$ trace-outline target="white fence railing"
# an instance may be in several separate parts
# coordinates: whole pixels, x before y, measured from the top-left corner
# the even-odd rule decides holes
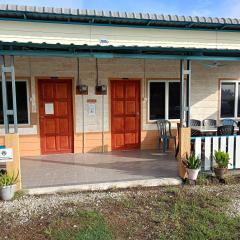
[[[199,137],[195,137],[191,138],[192,147],[193,153],[201,159],[202,159],[202,169],[206,171],[212,170],[215,163],[213,157],[215,150],[219,150],[224,151],[229,153],[230,159],[229,169],[240,169],[240,136],[236,135],[232,136],[213,136]]]

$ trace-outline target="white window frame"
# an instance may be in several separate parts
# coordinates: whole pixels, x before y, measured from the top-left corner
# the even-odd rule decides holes
[[[169,119],[169,83],[173,83],[176,82],[180,83],[180,80],[149,80],[148,83],[148,114],[148,122],[157,122],[155,121],[159,119],[151,120],[150,117],[150,83],[157,82],[161,82],[165,83],[165,120],[174,121],[179,121],[179,119]]]
[[[25,79],[26,80],[22,79],[17,79],[14,81],[19,82],[26,82],[27,98],[27,105],[28,119],[27,123],[19,123],[18,126],[29,126],[30,124],[30,109],[29,94],[29,81]],[[11,82],[11,80],[7,79],[7,82]],[[12,125],[14,124],[9,124],[10,127],[14,126]],[[1,126],[3,126],[3,124],[0,125]],[[0,83],[1,85],[1,80]]]
[[[229,119],[236,119],[234,120],[240,119],[240,117],[238,117],[238,94],[240,94],[238,90],[238,84],[240,84],[240,80],[221,80],[220,83],[220,91],[219,108],[219,118],[220,120]],[[222,118],[221,115],[221,101],[222,95],[221,97],[222,87],[221,89],[222,83],[234,83],[235,85],[235,93],[234,110],[234,117],[230,117]]]

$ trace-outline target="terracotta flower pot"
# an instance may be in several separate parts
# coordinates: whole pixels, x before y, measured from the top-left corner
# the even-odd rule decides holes
[[[201,170],[199,169],[188,169],[187,167],[188,179],[191,180],[195,181],[197,179],[199,171]]]
[[[214,168],[214,170],[215,174],[218,179],[224,179],[224,176],[228,169],[226,168]]]

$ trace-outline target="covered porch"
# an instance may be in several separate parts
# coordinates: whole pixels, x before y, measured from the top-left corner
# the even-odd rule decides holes
[[[119,185],[128,187],[135,186],[152,186],[169,184],[180,184],[179,176],[185,178],[187,174],[182,162],[191,151],[191,132],[190,119],[194,118],[202,120],[208,116],[220,121],[218,110],[219,82],[216,76],[229,75],[223,71],[229,69],[232,63],[236,71],[238,58],[205,57],[208,63],[213,59],[224,60],[224,67],[212,70],[214,79],[206,92],[198,91],[202,88],[200,80],[202,75],[207,76],[204,60],[196,61],[194,57],[181,57],[173,56],[178,60],[171,60],[172,56],[155,55],[158,59],[148,59],[145,54],[142,60],[141,55],[133,57],[137,59],[122,59],[128,63],[132,62],[140,68],[143,67],[144,78],[140,80],[141,84],[141,140],[140,149],[136,151],[106,152],[111,150],[111,124],[106,127],[102,124],[109,114],[108,109],[108,98],[96,96],[94,92],[90,91],[90,99],[96,98],[100,112],[96,117],[99,139],[92,139],[96,134],[82,129],[82,123],[87,120],[81,118],[83,106],[82,98],[87,105],[88,96],[77,96],[73,98],[76,104],[76,112],[81,117],[73,116],[75,124],[74,135],[74,153],[70,154],[44,155],[39,156],[40,148],[38,113],[35,108],[36,126],[34,132],[27,136],[20,133],[19,139],[20,143],[16,151],[23,152],[23,145],[27,153],[35,151],[33,157],[22,156],[19,165],[11,166],[13,170],[20,169],[22,176],[22,188],[34,193],[45,193],[49,191],[76,190],[106,189],[113,188]],[[172,124],[172,129],[179,142],[179,149],[178,160],[176,162],[174,149],[170,152],[162,153],[158,149],[158,133],[155,120],[148,121],[148,101],[150,101],[148,90],[149,84],[157,79],[145,77],[154,73],[146,70],[145,66],[152,70],[157,63],[170,68],[162,74],[164,67],[155,70],[154,74],[164,75],[158,82],[164,82],[169,87],[170,80],[164,80],[173,74],[177,76],[175,81],[179,82],[179,90],[180,102],[177,102],[180,119],[171,120]],[[100,59],[101,66],[104,70],[109,63],[117,69],[121,59],[114,59],[110,60]],[[28,61],[38,62],[41,70],[46,69],[46,65],[42,65],[43,58],[39,59],[34,55]],[[17,70],[22,60],[27,61],[24,57],[15,56]],[[100,153],[91,153],[85,152],[88,146],[90,151],[97,149]],[[108,77],[107,69],[102,81],[107,83]],[[94,62],[90,57],[86,63],[92,66]],[[94,81],[89,84],[85,79],[85,83],[94,89]],[[180,122],[179,136],[176,129],[177,122]],[[131,70],[126,69],[122,74],[127,76]],[[144,151],[144,147],[155,148],[155,150]],[[207,78],[202,80],[206,84],[212,80]],[[17,145],[11,142],[5,145],[11,147]],[[67,59],[59,56],[63,64]],[[49,62],[53,63],[56,58],[49,58]],[[26,131],[27,127],[20,127],[22,132]],[[207,160],[212,163],[210,152]],[[72,68],[75,72],[77,66],[73,64]],[[59,77],[55,77],[49,81],[55,81]],[[35,82],[34,75],[30,82]],[[211,103],[211,106],[206,106],[205,103]],[[75,95],[75,87],[73,87],[73,95]],[[50,76],[53,70],[48,70]],[[208,99],[202,99],[203,95]],[[36,155],[35,149],[39,149]],[[82,71],[83,76],[87,73]],[[57,75],[63,73],[58,71]],[[28,127],[33,129],[34,125]],[[16,133],[18,130],[15,124]],[[127,80],[122,77],[122,81]],[[200,150],[196,150],[198,155]],[[207,162],[207,166],[212,165]],[[76,84],[76,80],[72,83]],[[205,159],[205,155],[201,157]]]
[[[220,122],[220,118],[218,104],[220,77],[225,76],[237,76],[238,57],[212,57],[208,56],[201,58],[185,56],[166,56],[155,54],[156,59],[152,56],[142,55],[133,55],[134,59],[101,59],[97,61],[101,63],[102,73],[101,82],[108,84],[109,75],[107,68],[109,64],[116,69],[121,67],[126,70],[121,73],[121,81],[126,81],[125,76],[132,76],[133,70],[124,68],[123,62],[130,63],[132,68],[136,67],[143,71],[139,74],[139,81],[141,85],[141,97],[139,101],[141,106],[140,125],[140,146],[138,151],[106,152],[111,150],[111,126],[109,117],[110,109],[109,98],[104,96],[96,96],[94,92],[95,82],[84,78],[84,84],[88,84],[90,91],[89,95],[76,95],[77,75],[73,83],[73,102],[75,102],[73,119],[74,123],[74,153],[70,154],[46,155],[40,155],[39,114],[36,107],[38,103],[35,96],[35,110],[31,113],[35,122],[29,126],[21,127],[22,132],[26,131],[28,135],[20,134],[14,141],[21,141],[16,149],[17,144],[10,141],[2,143],[9,147],[13,147],[16,152],[23,152],[23,145],[27,153],[35,151],[33,157],[21,156],[21,160],[15,165],[10,166],[13,171],[21,170],[22,177],[22,188],[34,193],[45,193],[49,191],[75,190],[108,189],[121,185],[126,187],[137,186],[152,186],[169,184],[180,184],[179,177],[186,178],[186,170],[182,163],[191,150],[191,130],[190,121],[192,117],[197,119],[212,118]],[[164,83],[164,89],[172,83],[168,76],[176,76],[174,81],[179,83],[178,95],[180,99],[176,102],[179,115],[179,119],[169,119],[172,123],[172,129],[179,142],[178,162],[174,157],[175,151],[161,153],[158,149],[158,133],[155,119],[149,119],[149,103],[151,99],[148,91],[152,82]],[[53,58],[47,57],[38,58],[34,52],[23,52],[23,54],[34,55],[29,58],[15,56],[15,65],[17,74],[22,62],[31,62],[34,66],[31,70],[31,83],[37,83],[35,78],[40,70],[48,70],[47,75],[55,74],[43,63],[46,59],[53,64],[57,58],[63,65],[67,58],[61,55]],[[87,126],[85,112],[83,115],[84,104],[88,104],[88,99],[97,99],[96,107],[100,110],[95,117],[97,133],[91,132],[92,122]],[[205,66],[212,59],[224,60],[224,66],[212,70],[212,83]],[[74,57],[68,62],[72,63],[66,74],[72,73],[76,74],[77,67]],[[80,62],[92,70],[95,60],[90,57]],[[210,170],[212,162],[212,154],[209,150],[208,157],[207,170]],[[62,76],[63,72],[56,71],[57,76],[48,80],[53,82]],[[202,82],[210,85],[206,92],[203,88]],[[87,149],[96,150],[102,153],[87,153]],[[235,67],[233,73],[227,71],[232,65]],[[238,157],[234,139],[232,147]],[[180,122],[179,134],[177,134],[176,124]],[[11,126],[7,122],[5,126],[8,133]],[[162,64],[162,67],[154,69],[155,64]],[[83,70],[81,75],[85,77],[87,73]],[[19,131],[17,124],[15,124],[15,132]],[[110,84],[108,86],[108,95],[110,95]],[[156,149],[145,151],[147,147]],[[199,155],[201,149],[194,152]],[[142,72],[144,76],[141,80],[140,76]],[[32,132],[25,130],[30,127]],[[10,132],[6,137],[13,136]],[[154,78],[157,74],[162,77]],[[58,71],[58,64],[54,66]],[[164,71],[168,65],[169,69]],[[206,159],[205,154],[202,158]],[[34,90],[35,86],[30,89]],[[208,106],[205,104],[213,104]]]
[[[97,190],[113,188],[144,186],[173,185],[181,184],[181,180],[178,176],[178,163],[172,153],[161,153],[158,151],[137,151],[126,151],[106,153],[67,154],[55,155],[44,155],[37,157],[24,157],[21,159],[22,177],[22,185],[23,189],[31,193],[43,193],[67,190]]]

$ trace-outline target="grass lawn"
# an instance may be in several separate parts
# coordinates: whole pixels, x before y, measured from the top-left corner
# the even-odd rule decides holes
[[[240,239],[240,185],[235,183],[227,185],[211,185],[176,187],[137,189],[133,189],[122,191],[118,191],[87,193],[64,194],[45,196],[21,196],[11,203],[0,203],[0,239],[33,239],[86,240],[136,239],[192,239],[196,240],[199,239]]]
[[[106,223],[103,216],[97,211],[94,211],[77,209],[75,213],[70,215],[66,214],[63,218],[54,219],[56,220],[46,228],[45,227],[44,233],[47,238],[54,239],[59,239],[63,240],[68,239],[81,239],[85,240],[89,239],[104,240],[109,240],[113,239],[112,233]]]

